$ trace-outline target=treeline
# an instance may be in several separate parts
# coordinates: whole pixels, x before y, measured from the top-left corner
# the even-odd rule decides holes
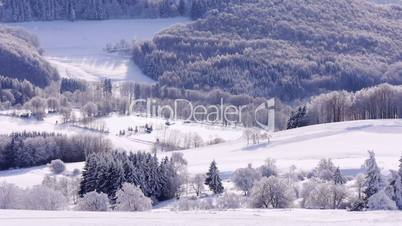
[[[187,119],[191,110],[188,101],[194,106],[201,105],[206,107],[210,106],[225,107],[229,105],[233,105],[237,107],[242,106],[246,106],[242,109],[241,118],[233,118],[227,117],[232,121],[237,121],[241,125],[247,127],[258,126],[255,119],[264,125],[268,125],[268,109],[262,109],[256,114],[257,107],[267,102],[267,99],[260,97],[256,97],[245,94],[232,94],[218,88],[207,91],[203,91],[165,86],[158,84],[151,85],[128,82],[123,82],[120,87],[120,98],[121,108],[119,112],[126,114],[134,100],[151,98],[157,102],[153,103],[160,106],[168,105],[174,109],[175,103],[174,101],[182,99],[187,101],[178,101],[177,108],[177,118],[182,119]],[[276,98],[275,107],[275,117],[277,130],[286,128],[285,124],[290,111],[290,107]],[[135,111],[139,112],[147,110],[144,105],[138,104],[133,106]],[[171,116],[166,110],[159,115],[151,115],[154,116],[167,117]],[[208,109],[209,114],[214,109]],[[221,122],[226,125],[225,119]],[[208,119],[213,120],[216,118],[211,117]],[[198,120],[204,120],[198,117]]]
[[[101,20],[110,19],[133,18],[149,18],[168,17],[183,16],[188,14],[191,6],[191,0],[138,0],[134,1],[124,0],[49,0],[45,1],[27,0],[16,1],[14,0],[3,0],[0,6],[0,21],[5,22],[37,21],[60,20]]]
[[[401,27],[396,25],[402,20],[402,10],[397,7],[383,7],[363,1],[345,0],[306,1],[302,0],[292,1],[257,1],[250,0],[235,4],[229,4],[223,8],[210,10],[206,17],[188,25],[173,27],[158,34],[152,41],[139,43],[133,48],[133,59],[145,74],[165,85],[188,89],[210,90],[218,87],[225,91],[235,94],[247,93],[252,96],[275,97],[288,101],[319,94],[324,91],[343,90],[354,91],[384,82],[395,84],[401,83],[398,73],[400,66],[400,50],[402,46]],[[328,24],[327,21],[336,21]]]
[[[22,168],[43,165],[49,163],[51,160],[60,159],[66,162],[79,162],[85,160],[85,156],[91,153],[97,153],[111,151],[111,143],[101,137],[82,135],[69,137],[65,135],[52,133],[30,132],[25,132],[21,133],[14,133],[10,135],[0,135],[0,170],[6,170],[12,168]]]
[[[178,190],[181,185],[182,181],[178,173],[177,164],[171,159],[165,158],[159,161],[157,157],[149,153],[142,153],[142,152],[126,154],[125,152],[108,152],[110,153],[91,154],[87,157],[82,177],[79,193],[82,196],[93,191],[107,194],[113,204],[116,199],[116,193],[122,186],[125,183],[133,184],[141,189],[145,196],[150,197],[154,202],[166,200],[174,198]]]
[[[391,119],[402,118],[402,86],[394,86],[387,84],[381,84],[381,85],[365,89],[355,92],[339,91],[335,91],[310,98],[312,99],[303,107],[301,107],[292,113],[288,122],[288,128],[294,128],[309,125],[344,121],[355,120],[378,119]]]
[[[0,26],[0,74],[4,76],[21,80],[28,80],[33,84],[42,88],[49,85],[53,81],[59,80],[59,76],[57,72],[42,56],[42,51],[39,46],[37,38],[31,34],[21,29],[17,29]],[[24,2],[26,1],[11,1],[17,3]]]
[[[25,80],[21,81],[16,79],[8,78],[9,77],[0,76],[0,102],[9,106],[20,105],[22,105],[36,95],[35,88],[29,81]]]

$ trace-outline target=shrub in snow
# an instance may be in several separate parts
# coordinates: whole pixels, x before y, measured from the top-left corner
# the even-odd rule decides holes
[[[75,168],[72,172],[72,176],[77,176],[81,174],[81,171],[80,170],[76,168],[76,170]]]
[[[241,207],[242,205],[242,197],[241,197],[238,195],[231,193],[225,193],[223,196],[218,198],[217,201],[217,208],[222,209],[236,209]]]
[[[385,190],[381,190],[373,195],[368,199],[368,203],[367,206],[369,210],[396,210],[398,209],[395,202],[389,198],[387,194],[383,191]]]
[[[59,174],[65,171],[65,166],[64,162],[59,159],[55,159],[57,160],[52,160],[49,165],[50,170],[54,173],[57,174]]]
[[[6,183],[2,182],[4,183],[0,183],[0,209],[17,209],[20,207],[20,203],[21,193],[22,193],[21,189],[16,186],[13,184]]]
[[[332,194],[331,185],[326,183],[318,182],[313,180],[303,184],[303,188],[302,190],[301,197],[303,198],[302,203],[302,207],[304,208],[315,209],[327,209],[332,208]]]
[[[40,210],[62,210],[66,208],[68,204],[67,200],[61,192],[52,189],[42,185],[38,185],[27,191],[23,198],[23,209]]]
[[[150,210],[152,207],[152,202],[150,198],[144,196],[143,192],[137,187],[135,185],[127,183],[124,183],[121,189],[117,191],[116,196],[117,196],[116,205],[116,209],[120,211],[141,211]]]
[[[200,209],[200,204],[199,200],[192,200],[187,198],[183,198],[179,200],[178,200],[173,207],[173,210],[178,211],[187,211],[196,210]]]
[[[251,190],[255,182],[259,180],[261,177],[260,173],[249,165],[247,168],[245,168],[237,169],[234,173],[232,179],[236,187],[244,192],[245,195],[248,195],[250,190]]]
[[[179,200],[178,200],[173,207],[173,210],[178,211],[182,211],[201,210],[207,210],[216,209],[216,206],[214,205],[214,201],[212,198],[198,199],[193,199],[183,198]]]
[[[83,211],[106,211],[108,210],[109,200],[107,195],[103,193],[98,193],[94,191],[91,192],[87,193],[84,196],[78,200],[77,209]]]
[[[284,208],[289,207],[291,203],[294,199],[294,193],[288,187],[286,183],[282,179],[272,176],[268,178],[264,177],[254,185],[253,189],[252,187],[250,202],[251,200],[251,206],[255,208]]]

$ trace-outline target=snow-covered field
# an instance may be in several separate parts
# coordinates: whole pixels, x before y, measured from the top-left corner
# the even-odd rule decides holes
[[[215,159],[219,167],[222,172],[230,172],[238,168],[246,167],[249,162],[256,166],[262,165],[265,159],[269,157],[277,160],[278,167],[284,171],[293,164],[300,169],[309,170],[315,167],[320,159],[325,158],[332,158],[335,164],[340,166],[343,170],[350,170],[345,173],[354,173],[360,169],[364,161],[368,155],[367,150],[375,150],[378,163],[386,172],[389,169],[397,169],[399,159],[402,154],[402,120],[367,120],[365,121],[356,121],[317,125],[285,131],[278,132],[272,135],[271,144],[264,144],[247,146],[245,140],[238,140],[212,146],[183,151],[185,157],[189,163],[189,172],[205,172],[209,163]]]
[[[92,226],[163,226],[187,226],[191,224],[193,226],[223,226],[227,225],[236,226],[264,226],[268,225],[273,226],[320,226],[324,225],[329,226],[344,226],[348,225],[359,226],[397,226],[402,220],[402,213],[398,211],[349,212],[344,210],[305,210],[301,209],[265,210],[243,210],[186,212],[176,212],[158,211],[134,213],[122,212],[65,212],[29,211],[0,210],[0,225],[15,226],[52,226],[56,225],[61,226],[81,225]]]
[[[92,81],[102,78],[110,78],[114,80],[134,80],[138,82],[148,83],[153,81],[144,75],[140,71],[128,56],[121,56],[114,54],[108,54],[103,51],[107,43],[115,44],[123,39],[130,42],[133,40],[149,40],[158,32],[175,24],[186,23],[190,22],[189,18],[179,17],[178,18],[160,19],[142,19],[120,20],[90,21],[77,21],[73,22],[65,21],[12,23],[5,25],[21,27],[29,31],[38,36],[41,46],[45,51],[45,55],[49,62],[55,66],[63,77],[67,77],[78,78]]]
[[[227,142],[216,145],[181,151],[188,162],[189,173],[205,173],[211,161],[215,159],[221,172],[228,174],[239,168],[246,167],[249,162],[256,167],[263,164],[266,158],[276,159],[278,167],[284,171],[293,164],[299,169],[309,170],[315,167],[321,158],[332,158],[335,164],[340,166],[348,174],[356,174],[368,155],[367,150],[375,150],[378,163],[385,173],[390,169],[397,169],[399,159],[402,154],[402,120],[368,120],[317,125],[291,130],[278,132],[273,134],[270,144],[248,145],[242,135],[242,130],[238,128],[229,128],[215,127],[192,123],[188,124],[179,121],[167,129],[168,133],[177,131],[186,132],[197,132],[205,140],[217,137],[224,138]],[[148,142],[152,142],[163,133],[165,127],[162,119],[133,116],[123,116],[113,115],[102,120],[110,130],[110,134],[106,136],[113,141],[115,146],[131,150],[150,150],[151,146]],[[91,132],[69,126],[56,125],[57,116],[48,117],[42,122],[0,116],[0,134],[9,133],[13,131],[52,131],[70,134],[81,132]],[[17,185],[28,186],[40,183],[42,178],[49,170],[45,167],[33,167],[35,168],[1,172],[0,181],[16,182]],[[142,134],[130,136],[117,136],[119,130],[127,130],[128,126],[144,125],[146,123],[152,124],[155,128],[152,134]],[[81,168],[83,164],[68,165],[69,169]],[[160,155],[168,155],[171,153],[163,153]]]

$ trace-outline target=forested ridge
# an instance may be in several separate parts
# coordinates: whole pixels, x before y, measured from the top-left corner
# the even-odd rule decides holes
[[[0,75],[21,80],[28,80],[33,84],[40,87],[44,87],[50,84],[51,81],[58,80],[59,76],[56,70],[45,60],[41,54],[42,51],[39,46],[39,43],[36,37],[21,29],[17,29],[0,26]]]
[[[398,85],[402,82],[399,74],[402,69],[402,8],[398,6],[380,6],[367,1],[349,0],[326,0],[318,1],[296,0],[267,0],[263,1],[247,0],[240,2],[233,1],[224,7],[211,7],[204,18],[187,25],[174,27],[160,33],[150,42],[141,42],[134,47],[133,54],[134,61],[138,64],[145,74],[165,85],[182,88],[208,90],[216,87],[235,94],[246,93],[253,96],[276,97],[286,101],[290,101],[334,90],[354,91],[385,82]],[[194,1],[190,12],[197,12],[197,7],[205,11],[204,1]]]
[[[61,20],[99,20],[110,19],[133,18],[149,18],[166,17],[183,16],[188,12],[190,7],[189,0],[101,0],[48,0],[44,1],[40,0],[2,0],[2,4],[0,4],[0,21],[7,22],[36,21]]]

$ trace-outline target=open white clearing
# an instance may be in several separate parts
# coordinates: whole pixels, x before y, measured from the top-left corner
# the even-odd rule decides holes
[[[180,121],[166,129],[169,134],[179,130],[183,135],[187,132],[197,132],[205,141],[217,137],[223,138],[227,142],[216,145],[206,146],[200,148],[181,151],[188,162],[188,169],[191,174],[206,172],[212,160],[216,160],[220,171],[226,175],[238,168],[246,167],[249,162],[255,167],[262,165],[265,159],[270,158],[276,159],[278,167],[284,171],[294,164],[298,169],[310,170],[315,167],[321,158],[332,158],[335,164],[346,170],[345,174],[355,174],[360,170],[361,166],[368,155],[367,150],[375,150],[377,161],[383,172],[387,174],[389,169],[397,169],[402,152],[402,120],[395,120],[372,120],[344,122],[318,125],[274,133],[269,144],[249,145],[242,136],[242,130],[238,128],[226,128],[218,126],[210,126],[193,123],[185,124]],[[133,116],[123,116],[114,115],[110,117],[102,119],[111,133],[105,136],[110,139],[116,147],[124,148],[128,150],[151,150],[151,142],[164,133],[164,120],[155,118],[149,118]],[[0,134],[8,134],[14,131],[42,131],[72,134],[92,132],[69,126],[56,125],[57,116],[51,116],[40,122],[13,118],[0,115]],[[7,181],[22,186],[30,186],[41,183],[43,176],[48,173],[47,167],[35,167],[30,169],[13,170],[0,172],[0,181]],[[129,126],[143,125],[147,122],[155,127],[153,134],[142,134],[127,136],[117,136],[118,131],[125,129]],[[73,165],[67,164],[70,169],[82,168],[83,164],[78,163]],[[158,153],[163,156],[171,153]]]
[[[268,225],[273,226],[347,226],[397,226],[402,220],[402,213],[398,211],[349,212],[344,210],[304,210],[300,209],[268,210],[247,210],[215,211],[179,212],[157,211],[132,213],[126,212],[72,212],[26,211],[0,210],[0,225],[15,226],[68,226],[72,225],[99,226],[186,226],[222,226],[226,225],[235,226],[264,226]]]
[[[21,27],[29,31],[38,36],[41,46],[45,51],[45,55],[51,64],[57,68],[62,77],[67,77],[83,79],[93,81],[103,78],[110,78],[114,80],[133,80],[138,82],[147,83],[153,82],[150,78],[146,77],[132,61],[129,56],[122,56],[115,54],[109,54],[103,51],[107,43],[115,44],[123,39],[130,42],[133,40],[151,40],[156,33],[173,25],[183,23],[189,23],[189,18],[179,17],[178,18],[156,19],[104,20],[106,21],[77,21],[73,22],[67,21],[34,22],[16,23],[5,24],[11,26]]]

